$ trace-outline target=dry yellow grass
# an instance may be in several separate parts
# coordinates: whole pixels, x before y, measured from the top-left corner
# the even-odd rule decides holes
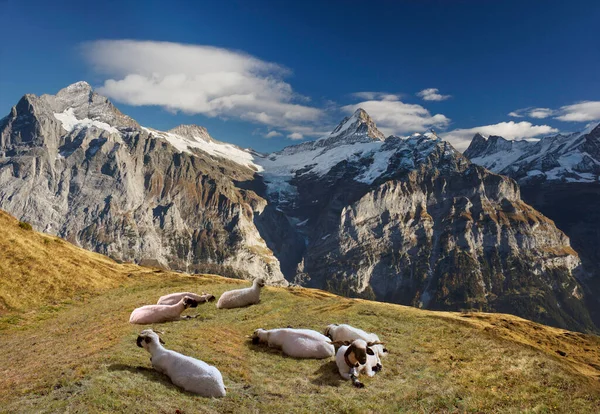
[[[36,294],[35,280],[46,281],[39,288],[43,293],[33,305],[11,306],[0,319],[0,412],[12,413],[69,412],[126,412],[155,413],[232,412],[354,412],[358,413],[415,412],[600,412],[600,340],[597,336],[580,334],[543,326],[506,314],[432,312],[401,306],[339,297],[326,292],[299,288],[264,288],[261,303],[245,309],[217,310],[212,302],[186,312],[200,315],[195,319],[153,326],[162,332],[168,348],[205,360],[219,368],[230,391],[224,399],[205,399],[181,391],[150,367],[149,354],[135,345],[136,334],[146,327],[127,324],[130,311],[139,305],[155,302],[160,295],[178,290],[207,291],[216,295],[247,282],[207,275],[189,276],[116,263],[66,244],[60,248],[42,241],[47,236],[2,227],[1,244],[9,233],[15,244],[38,243],[35,250],[12,249],[10,260],[18,262],[23,254],[46,260],[46,265],[24,268],[32,282],[19,288],[21,293]],[[339,378],[334,361],[299,360],[283,357],[278,351],[252,345],[246,337],[256,328],[292,326],[323,330],[327,323],[348,323],[379,333],[392,353],[384,361],[384,370],[372,379],[365,379],[366,389],[358,390]],[[87,282],[72,280],[75,290],[61,272],[62,266],[72,266],[69,278],[83,277]],[[7,284],[1,278],[0,292],[6,296]],[[81,277],[77,267],[88,266]]]
[[[153,271],[129,264],[118,264],[105,256],[81,249],[59,238],[29,230],[6,212],[0,210],[0,316],[10,310],[23,310],[42,305],[52,305],[79,298],[83,295],[101,292],[109,288],[116,287],[141,274]]]

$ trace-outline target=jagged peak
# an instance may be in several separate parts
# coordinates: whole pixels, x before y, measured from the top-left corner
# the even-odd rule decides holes
[[[93,92],[93,88],[88,82],[84,81],[78,81],[60,90],[56,95],[57,98],[61,98],[63,99],[71,97],[85,95],[89,96]]]
[[[481,133],[477,132],[474,136],[472,140],[472,142],[483,141],[487,141],[487,138],[482,135]]]
[[[345,117],[331,133],[317,141],[318,146],[330,145],[336,143],[343,143],[366,142],[374,140],[385,141],[385,135],[378,130],[375,123],[364,109],[359,108],[349,117]]]
[[[170,133],[184,136],[189,137],[199,138],[208,141],[212,141],[213,139],[208,132],[206,128],[198,125],[192,124],[184,124],[176,126],[168,131]]]

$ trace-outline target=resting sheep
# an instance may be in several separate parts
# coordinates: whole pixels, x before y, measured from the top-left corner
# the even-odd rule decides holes
[[[330,324],[325,330],[325,335],[331,338],[334,342],[338,341],[342,342],[346,341],[351,342],[357,339],[361,339],[368,342],[380,342],[379,337],[373,333],[368,333],[361,329],[345,324]],[[384,357],[388,355],[388,350],[380,344],[372,347],[376,354],[377,362],[375,371],[381,370],[382,366],[381,361],[381,357]]]
[[[294,358],[310,358],[321,359],[330,357],[335,354],[335,349],[327,337],[316,331],[307,329],[281,328],[283,329],[273,329],[269,330],[259,329],[255,330],[252,339],[253,344],[266,343],[271,347],[282,349],[283,353]]]
[[[159,323],[183,319],[180,314],[189,307],[197,307],[197,301],[185,295],[177,304],[171,305],[147,305],[135,309],[131,314],[129,322],[133,324],[146,324]]]
[[[258,278],[253,281],[252,286],[248,288],[238,289],[225,292],[221,295],[216,305],[216,307],[220,309],[227,308],[235,308],[242,307],[258,303],[260,300],[260,289],[265,286],[265,282],[263,278]]]
[[[157,303],[159,305],[172,305],[178,303],[183,297],[187,296],[195,300],[200,304],[211,301],[214,301],[215,299],[214,295],[204,293],[203,291],[201,295],[189,292],[179,292],[166,295],[160,297]]]
[[[351,343],[345,342],[345,344],[338,349],[336,356],[336,362],[340,375],[347,380],[352,380],[353,385],[362,389],[365,385],[358,380],[358,375],[364,372],[367,376],[371,377],[375,375],[371,364],[375,363],[375,352],[371,347],[380,343],[367,342],[361,339],[357,339]]]
[[[198,394],[204,397],[224,397],[226,392],[221,373],[217,368],[197,359],[183,355],[177,352],[165,349],[162,345],[165,342],[153,331],[149,329],[141,332],[137,338],[137,345],[147,350],[151,355],[151,361],[153,368],[169,377],[173,384],[187,391]]]

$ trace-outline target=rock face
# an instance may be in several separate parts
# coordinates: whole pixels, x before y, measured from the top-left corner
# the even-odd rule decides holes
[[[476,136],[465,153],[472,161],[496,172],[510,176],[519,181],[524,200],[549,217],[569,236],[573,247],[579,254],[583,265],[583,272],[578,273],[580,281],[586,289],[586,299],[596,325],[600,325],[600,247],[600,212],[598,208],[600,201],[600,124],[583,132],[546,137],[537,142],[509,141],[501,137],[488,137]]]
[[[354,138],[349,142],[336,141],[334,146],[323,145],[328,139],[287,148],[263,161],[270,200],[290,217],[307,242],[296,276],[296,282],[344,294],[434,309],[454,309],[469,308],[513,313],[550,324],[580,329],[592,329],[593,325],[583,303],[581,288],[573,275],[580,271],[580,262],[567,237],[548,219],[521,200],[518,186],[512,179],[495,174],[470,162],[448,144],[431,135],[416,135],[403,139],[391,136],[384,141]]]
[[[123,260],[159,265],[189,272],[212,270],[251,278],[261,276],[275,284],[287,284],[281,273],[278,260],[266,245],[254,223],[255,216],[263,213],[268,203],[254,192],[237,186],[236,182],[252,181],[258,167],[251,163],[253,156],[244,150],[214,141],[202,127],[182,126],[166,133],[142,128],[135,121],[119,112],[107,99],[93,92],[88,83],[80,82],[63,89],[55,96],[25,96],[0,123],[0,207],[43,231],[61,236],[80,246]],[[192,146],[206,144],[212,152],[199,151]],[[182,143],[190,143],[189,149],[181,150]]]
[[[264,155],[213,140],[204,128],[184,125],[167,132],[141,127],[93,92],[86,83],[77,83],[53,96],[25,96],[0,124],[0,207],[42,230],[58,234],[82,246],[125,260],[153,262],[179,270],[198,271],[209,265],[224,266],[246,277],[265,276],[273,283],[286,284],[286,280],[343,294],[436,309],[475,309],[508,312],[553,325],[581,330],[595,329],[583,302],[582,290],[575,277],[581,270],[581,262],[564,234],[551,221],[522,201],[516,181],[479,167],[432,134],[385,138],[363,109],[344,119],[329,136]]]

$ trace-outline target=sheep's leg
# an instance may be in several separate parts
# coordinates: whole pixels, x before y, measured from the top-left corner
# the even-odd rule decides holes
[[[352,373],[350,377],[352,381],[352,383],[353,385],[358,388],[364,388],[364,384],[358,380],[357,376],[353,374]]]
[[[350,378],[352,382],[353,385],[358,388],[363,388],[364,386],[364,384],[359,381],[358,378],[358,372],[356,368],[354,366],[352,369],[351,367],[349,374],[350,374]]]

